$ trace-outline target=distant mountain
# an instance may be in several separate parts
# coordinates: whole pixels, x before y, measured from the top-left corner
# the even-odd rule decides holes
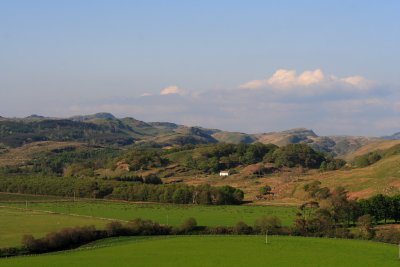
[[[45,117],[40,115],[34,114],[31,115],[26,117],[25,119],[39,119],[40,120],[45,118]]]
[[[396,132],[398,133],[395,133],[389,136],[383,136],[382,139],[389,140],[400,140],[400,132]]]
[[[254,135],[258,142],[267,143],[271,143],[275,144],[279,146],[284,145],[295,143],[306,143],[315,149],[322,152],[331,153],[338,156],[341,156],[354,151],[364,145],[378,139],[376,138],[363,137],[351,136],[319,136],[311,130],[303,128],[298,128],[279,132],[266,133],[258,134]]]
[[[95,119],[110,119],[108,120],[116,119],[114,115],[110,113],[95,113],[97,114],[89,115],[80,115],[71,117],[70,119],[74,121],[87,121]]]
[[[220,142],[227,143],[231,143],[236,144],[243,143],[248,144],[253,143],[258,140],[255,136],[248,134],[244,133],[236,132],[219,131],[211,135]]]
[[[58,118],[50,118],[37,115],[32,115],[23,119],[13,118],[0,118],[0,144],[12,147],[16,147],[37,141],[75,141],[108,146],[125,146],[137,143],[147,143],[159,146],[169,146],[189,144],[226,143],[272,143],[280,146],[295,143],[306,143],[317,150],[342,156],[354,151],[363,146],[381,139],[377,138],[346,136],[318,136],[314,131],[304,128],[299,128],[278,132],[273,132],[254,134],[224,131],[199,127],[191,127],[168,122],[144,122],[131,117],[117,118],[111,113],[97,113],[92,115],[74,116],[66,119]],[[400,132],[384,139],[400,139]]]

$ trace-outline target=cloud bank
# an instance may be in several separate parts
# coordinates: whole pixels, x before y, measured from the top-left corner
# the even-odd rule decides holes
[[[373,81],[361,76],[354,76],[338,77],[334,75],[327,75],[320,69],[305,71],[298,74],[295,70],[288,70],[280,69],[271,74],[267,79],[250,81],[231,89],[205,90],[193,90],[175,85],[168,86],[160,90],[158,94],[147,94],[137,97],[106,100],[102,103],[94,103],[70,107],[68,112],[76,114],[105,111],[114,113],[118,116],[130,116],[147,121],[167,121],[190,125],[195,125],[226,130],[247,132],[251,133],[275,131],[299,127],[305,127],[313,129],[321,135],[337,134],[378,136],[391,134],[399,131],[400,100],[400,90],[395,86],[389,86]]]
[[[303,71],[300,75],[294,70],[279,69],[270,77],[263,80],[252,80],[238,86],[243,89],[261,89],[287,91],[300,90],[311,87],[322,89],[326,89],[338,87],[353,87],[353,89],[368,89],[373,86],[373,82],[361,76],[352,76],[340,78],[333,75],[325,75],[321,69]]]
[[[182,89],[175,85],[171,85],[171,86],[166,87],[161,90],[160,95],[167,95],[174,94],[183,95],[185,92],[186,91]]]

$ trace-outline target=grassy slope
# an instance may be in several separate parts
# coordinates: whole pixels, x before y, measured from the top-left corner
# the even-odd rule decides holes
[[[333,187],[341,185],[348,189],[354,197],[367,197],[377,193],[392,194],[400,193],[400,155],[396,155],[379,161],[369,167],[356,169],[345,171],[329,172],[323,175],[321,181],[328,186]]]
[[[51,211],[60,213],[71,214],[126,220],[131,220],[135,218],[150,219],[163,224],[178,226],[187,218],[192,217],[196,219],[199,225],[206,226],[232,226],[241,220],[252,225],[256,219],[264,215],[274,215],[280,218],[285,226],[291,225],[295,216],[296,207],[260,206],[210,206],[188,205],[156,204],[139,204],[115,202],[103,201],[78,201],[76,202],[55,202],[29,203],[29,208],[34,210]],[[2,204],[17,207],[24,207],[26,203],[7,203],[3,202]]]
[[[287,183],[284,191],[281,195],[291,196],[297,199],[301,199],[305,196],[302,188],[304,184],[317,180],[322,181],[322,186],[326,186],[333,189],[339,186],[345,187],[349,192],[350,197],[357,198],[366,198],[379,193],[392,195],[395,194],[400,194],[400,154],[383,159],[372,165],[364,168],[359,168],[347,170],[342,170],[326,172],[322,173],[315,171],[302,176],[296,181]],[[271,177],[264,182],[267,183],[273,183],[280,179],[277,177]]]
[[[101,228],[109,221],[96,218],[91,218],[74,216],[57,214],[38,211],[22,210],[16,209],[14,208],[0,207],[0,247],[19,246],[21,243],[22,236],[25,234],[32,234],[36,237],[40,237],[45,235],[50,232],[59,230],[66,227],[83,226],[94,225]]]
[[[0,154],[0,167],[9,165],[11,166],[18,165],[22,165],[33,158],[35,154],[46,152],[50,151],[54,149],[58,149],[68,147],[82,147],[86,144],[75,142],[67,142],[45,141],[42,142],[36,142],[32,143],[16,148],[11,148],[6,152]]]
[[[370,152],[381,150],[385,150],[390,148],[396,145],[400,144],[400,140],[382,140],[380,141],[373,142],[369,144],[368,144],[345,156],[346,161],[347,160],[351,160],[358,156],[360,156],[366,154]]]
[[[98,267],[107,266],[169,266],[173,267],[186,266],[228,266],[232,267],[239,266],[269,266],[280,267],[295,266],[299,267],[306,266],[343,267],[398,266],[397,251],[396,246],[370,242],[349,240],[290,237],[270,237],[270,244],[266,245],[262,236],[187,236],[181,237],[137,239],[112,244],[112,246],[94,249],[87,249],[29,257],[20,257],[5,259],[0,259],[0,266],[5,267],[32,266],[38,267],[45,266],[80,266],[89,267],[94,266]]]

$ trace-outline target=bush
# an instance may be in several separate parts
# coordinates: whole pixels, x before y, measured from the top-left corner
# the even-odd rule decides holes
[[[150,220],[143,220],[139,218],[138,218],[128,222],[127,226],[126,226],[130,235],[166,235],[171,233],[171,228],[167,226],[162,226],[157,223]]]
[[[262,187],[259,189],[260,194],[265,195],[270,194],[272,189],[270,186],[267,185]]]
[[[237,223],[234,228],[236,233],[239,234],[252,234],[253,232],[253,228],[242,221],[241,221]]]
[[[116,221],[109,222],[111,223],[106,224],[105,229],[107,233],[107,235],[111,237],[114,236],[124,235],[127,234],[128,231],[127,230],[120,222]]]
[[[196,229],[197,225],[197,221],[193,218],[192,217],[187,219],[186,219],[180,227],[180,231],[184,233],[187,233],[192,231]]]
[[[400,240],[400,231],[393,228],[389,228],[391,229],[387,229],[381,230],[377,232],[376,233],[375,239],[381,242],[396,244],[399,244]]]
[[[156,175],[155,174],[151,174],[149,175],[144,177],[143,179],[144,183],[149,184],[161,184],[163,183],[161,179]]]
[[[371,215],[367,214],[367,215],[360,216],[357,221],[357,224],[358,228],[356,234],[357,237],[364,239],[372,239],[375,235],[375,231],[373,225],[373,218]]]

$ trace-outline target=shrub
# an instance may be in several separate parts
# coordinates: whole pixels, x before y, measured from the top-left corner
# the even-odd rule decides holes
[[[196,229],[197,225],[197,221],[193,218],[192,217],[187,219],[186,219],[180,227],[180,231],[184,233],[187,233],[192,231]]]
[[[262,187],[259,189],[260,194],[265,195],[270,194],[272,189],[270,186],[267,185]]]
[[[253,232],[253,228],[242,221],[241,221],[237,223],[234,228],[236,233],[239,234],[252,234]]]
[[[144,177],[143,179],[144,183],[149,184],[161,184],[163,183],[161,179],[156,175],[155,174],[151,174],[149,175]]]
[[[128,231],[127,231],[126,227],[123,226],[122,223],[121,223],[117,221],[113,221],[107,224],[106,223],[105,229],[107,233],[107,235],[111,237],[114,236],[123,235],[127,234]]]

